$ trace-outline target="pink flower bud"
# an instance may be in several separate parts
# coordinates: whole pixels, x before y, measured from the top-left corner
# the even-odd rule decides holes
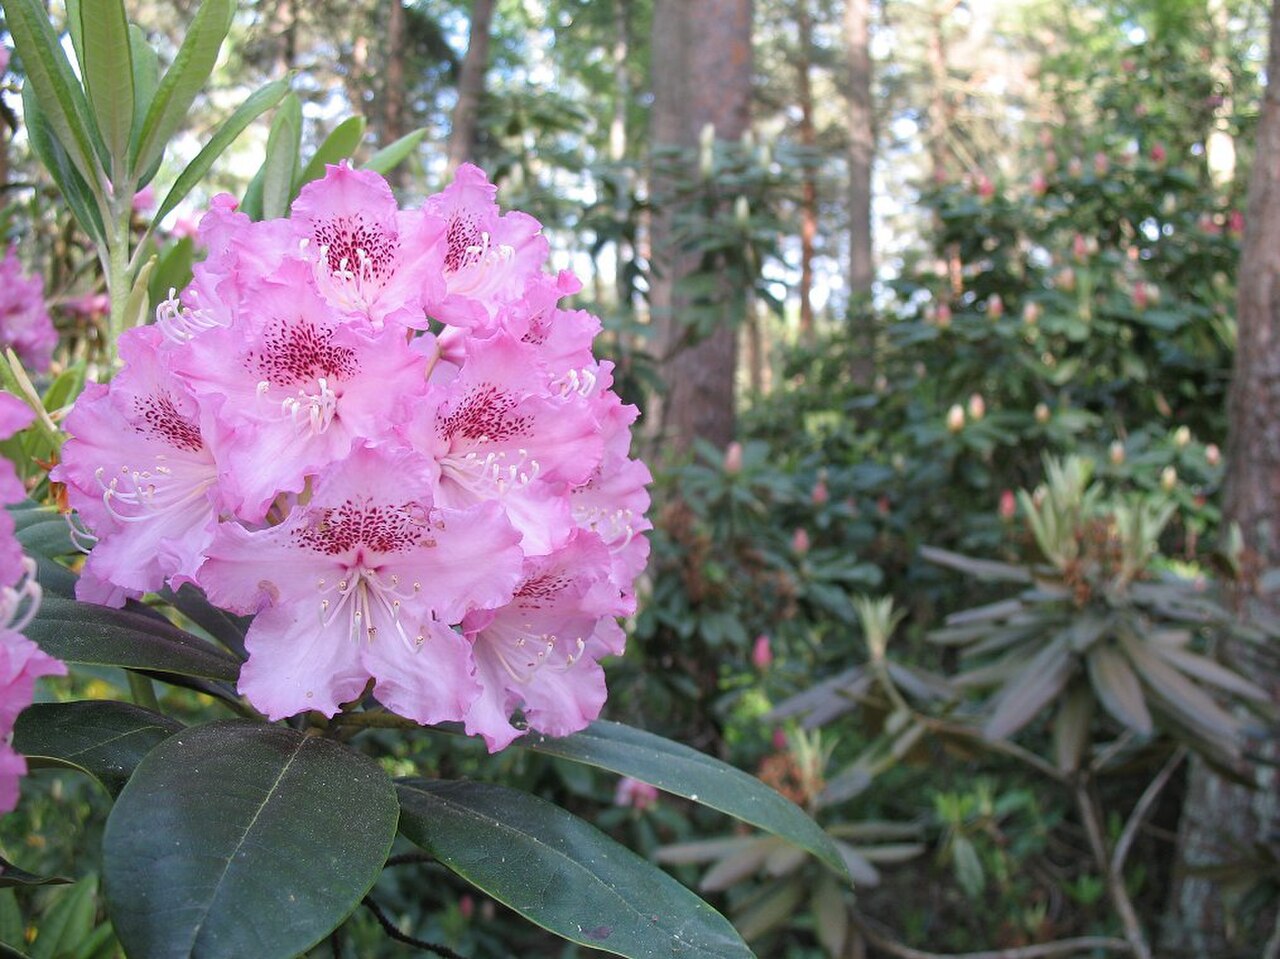
[[[1051,411],[1047,404],[1042,402],[1037,404],[1034,410],[1034,417],[1037,423],[1041,425],[1047,424],[1051,417]]]
[[[1148,307],[1149,303],[1147,284],[1141,280],[1133,284],[1131,292],[1131,302],[1134,308],[1139,311],[1143,311]]]
[[[1209,466],[1214,467],[1218,466],[1221,461],[1221,453],[1217,444],[1211,444],[1206,445],[1205,452],[1205,458]]]
[[[953,433],[958,433],[964,428],[965,422],[965,409],[958,404],[953,404],[948,411],[946,419],[946,425],[948,430]]]
[[[1167,152],[1165,147],[1161,143],[1157,143],[1152,148],[1150,152],[1151,159],[1155,164],[1159,165],[1164,163],[1167,157]]]
[[[987,304],[987,312],[989,317],[994,320],[1001,318],[1004,313],[1004,304],[1001,296],[997,293],[992,293],[988,299]]]
[[[1016,514],[1017,507],[1015,495],[1012,490],[1006,489],[1001,492],[999,502],[999,515],[1002,520],[1007,521],[1012,520]]]
[[[942,329],[946,329],[951,325],[952,317],[952,311],[950,307],[947,303],[942,303],[938,305],[935,316],[937,325]]]
[[[1240,237],[1243,233],[1245,224],[1244,215],[1240,210],[1232,210],[1228,217],[1228,230],[1233,236]]]
[[[1061,290],[1065,292],[1073,292],[1076,286],[1076,275],[1074,270],[1070,267],[1064,267],[1055,277],[1055,285]]]
[[[751,655],[751,661],[755,668],[762,672],[767,671],[773,662],[773,656],[769,635],[761,634],[755,639]]]
[[[1170,492],[1176,487],[1178,480],[1178,476],[1175,466],[1169,465],[1162,470],[1160,477],[1160,487],[1166,492]]]
[[[788,748],[788,744],[785,732],[780,728],[773,730],[772,739],[772,744],[775,750],[779,751],[783,751]]]
[[[975,393],[970,396],[967,406],[967,410],[969,418],[974,421],[980,421],[985,415],[986,410],[984,397],[979,393]]]
[[[743,448],[740,442],[736,441],[731,441],[726,448],[723,460],[723,468],[724,472],[731,475],[735,475],[741,472],[743,459]]]
[[[615,790],[614,805],[621,807],[627,807],[642,811],[655,805],[658,800],[658,791],[654,786],[629,777],[624,776],[619,781]]]
[[[1038,303],[1034,301],[1028,301],[1024,306],[1022,313],[1023,322],[1028,325],[1035,325],[1038,321],[1042,314],[1042,309]]]
[[[829,490],[825,481],[822,477],[819,477],[812,488],[810,496],[811,503],[816,506],[821,506],[826,504],[830,498]]]
[[[1038,171],[1033,175],[1030,186],[1032,194],[1038,197],[1044,195],[1048,189],[1048,181],[1046,176],[1042,171]]]
[[[806,530],[802,527],[798,527],[793,534],[791,545],[793,552],[800,556],[807,554],[811,547],[810,537]]]
[[[149,184],[134,194],[132,202],[132,208],[135,213],[144,214],[151,212],[156,208],[156,201],[154,184]]]
[[[885,494],[878,498],[876,506],[878,514],[884,517],[888,517],[891,512],[891,503],[890,498]]]
[[[1059,165],[1059,159],[1055,150],[1049,150],[1045,152],[1044,162],[1044,166],[1047,171],[1056,171]]]
[[[1100,177],[1105,176],[1109,170],[1109,159],[1104,152],[1098,151],[1093,158],[1093,167],[1095,176]]]
[[[1115,440],[1110,444],[1109,451],[1109,458],[1112,465],[1119,466],[1125,462],[1126,456],[1126,450],[1124,444],[1119,440]]]
[[[1088,254],[1088,249],[1085,237],[1080,233],[1076,233],[1073,238],[1072,243],[1072,254],[1077,262],[1084,262]]]
[[[473,897],[468,894],[463,894],[458,901],[459,912],[463,919],[469,921],[473,916],[475,909],[475,903]]]
[[[983,199],[990,199],[996,192],[995,187],[991,180],[983,173],[977,178],[976,189],[979,197]]]

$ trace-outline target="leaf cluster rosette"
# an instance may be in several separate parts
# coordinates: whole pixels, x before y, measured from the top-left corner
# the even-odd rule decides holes
[[[612,392],[612,367],[591,354],[599,320],[559,303],[580,288],[572,273],[544,273],[549,248],[536,220],[520,212],[499,213],[493,184],[471,165],[419,210],[401,210],[383,178],[342,164],[303,188],[288,217],[254,222],[228,197],[217,198],[199,226],[199,243],[209,251],[181,296],[160,305],[156,324],[129,330],[119,340],[123,368],[108,385],[89,384],[66,421],[70,438],[54,473],[95,542],[76,588],[79,599],[116,606],[148,592],[193,583],[225,611],[252,616],[238,690],[271,720],[314,710],[331,717],[368,690],[389,710],[424,724],[459,721],[496,751],[530,727],[555,736],[579,730],[598,715],[606,694],[599,658],[623,649],[617,618],[634,612],[634,582],[647,557],[648,469],[629,455],[630,427],[638,412]]]

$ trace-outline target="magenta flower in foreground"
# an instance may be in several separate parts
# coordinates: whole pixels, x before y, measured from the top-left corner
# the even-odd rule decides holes
[[[31,371],[44,372],[49,368],[53,351],[57,343],[57,335],[44,302],[44,285],[41,276],[24,274],[15,250],[11,247],[0,262],[0,349],[12,348],[24,365]]]
[[[129,332],[120,345],[125,366],[108,387],[90,386],[67,421],[71,434],[56,473],[96,543],[77,589],[81,598],[116,604],[147,591],[194,581],[218,605],[253,618],[238,690],[273,720],[313,709],[330,717],[370,692],[385,707],[421,723],[459,721],[496,751],[529,728],[557,736],[578,730],[598,716],[607,694],[600,658],[621,653],[625,639],[616,619],[635,612],[635,583],[647,556],[648,469],[630,457],[630,428],[638,412],[613,394],[611,368],[591,354],[599,320],[560,304],[581,288],[572,274],[543,272],[549,247],[533,217],[498,211],[493,185],[473,166],[420,210],[400,210],[382,178],[342,165],[303,189],[288,219],[254,223],[218,197],[198,230],[209,250],[185,292],[161,305],[156,326]]]

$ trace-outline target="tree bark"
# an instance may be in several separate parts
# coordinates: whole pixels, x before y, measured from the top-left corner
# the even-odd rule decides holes
[[[459,165],[472,159],[475,146],[478,114],[488,65],[488,51],[494,2],[490,0],[473,0],[468,47],[459,78],[457,102],[453,113],[447,160],[447,174],[450,179]]]
[[[406,16],[402,0],[389,0],[386,37],[387,54],[382,97],[383,117],[381,142],[384,147],[405,134],[404,109],[406,97],[405,80]],[[408,169],[407,164],[398,164],[387,176],[393,187],[403,187]]]
[[[801,145],[809,154],[802,169],[801,196],[801,276],[798,290],[800,334],[803,342],[810,344],[814,342],[815,328],[812,299],[813,277],[813,263],[817,233],[818,202],[815,165],[817,140],[815,127],[811,77],[812,39],[812,22],[809,9],[809,0],[797,0],[796,20],[798,36],[797,89],[800,112],[799,138]],[[851,5],[858,0],[850,0]]]
[[[751,44],[752,6],[750,0],[656,0],[653,30],[653,147],[678,146],[693,151],[705,126],[710,126],[718,140],[737,140],[747,130],[751,92],[752,51]],[[733,439],[735,428],[735,391],[739,329],[744,319],[741,291],[724,290],[718,302],[724,306],[712,332],[699,342],[686,346],[677,283],[697,266],[697,257],[673,248],[670,202],[671,184],[658,174],[653,181],[658,208],[652,219],[653,274],[651,304],[662,373],[667,389],[658,418],[664,455],[680,455],[699,437],[721,448]]]
[[[869,307],[875,274],[871,224],[872,176],[875,147],[875,132],[872,102],[872,67],[869,42],[870,0],[846,0],[845,25],[849,83],[848,214],[849,218],[848,315],[853,337],[859,341],[861,361],[852,370],[855,381],[865,387],[871,386],[875,373],[875,339],[874,316]]]
[[[1239,526],[1244,545],[1243,571],[1237,597],[1243,614],[1262,599],[1252,594],[1260,571],[1280,564],[1280,0],[1272,0],[1267,88],[1257,129],[1256,153],[1249,184],[1246,223],[1238,281],[1238,337],[1229,403],[1228,470],[1224,492],[1225,518]],[[1257,744],[1257,761],[1249,771],[1258,788],[1250,790],[1219,778],[1201,762],[1193,766],[1179,834],[1179,857],[1188,866],[1235,860],[1254,843],[1280,828],[1280,742],[1273,735]],[[1208,958],[1231,954],[1262,954],[1261,944],[1274,919],[1264,916],[1256,930],[1243,929],[1224,903],[1220,886],[1204,879],[1186,875],[1176,882],[1170,898],[1163,948],[1165,953]],[[1280,702],[1280,677],[1273,652],[1234,642],[1222,649],[1227,659]],[[1267,610],[1276,614],[1274,601]]]
[[[629,59],[631,33],[629,0],[614,0],[613,10],[614,26],[613,66],[614,94],[613,114],[610,122],[609,158],[614,167],[615,184],[614,217],[616,229],[614,286],[619,308],[624,310],[630,308],[630,279],[628,273],[628,252],[623,230],[630,212],[631,177],[629,169],[623,166],[627,153],[628,136],[627,123],[628,106],[631,100],[631,85]]]

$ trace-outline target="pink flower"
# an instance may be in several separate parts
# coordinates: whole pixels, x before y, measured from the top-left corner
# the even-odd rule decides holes
[[[752,663],[757,670],[763,672],[769,669],[773,662],[773,656],[769,635],[761,634],[755,639],[752,650],[751,659]]]
[[[810,495],[810,501],[815,506],[822,506],[829,502],[830,496],[827,484],[824,477],[819,476],[812,489]]]
[[[23,571],[23,552],[14,535],[14,521],[7,510],[0,508],[0,584],[11,584],[21,576]],[[0,392],[0,439],[7,439],[30,424],[34,418],[34,413],[25,403],[9,393]],[[26,491],[11,462],[6,458],[0,456],[0,507],[22,501],[26,495]]]
[[[643,811],[657,804],[659,796],[657,788],[651,785],[632,778],[624,776],[619,780],[615,791],[614,804],[620,807],[628,807]]]
[[[807,531],[803,527],[799,527],[794,530],[791,542],[792,551],[798,556],[802,556],[808,553],[811,547],[810,537]]]
[[[0,351],[11,347],[28,370],[43,372],[48,369],[57,343],[57,335],[44,303],[44,283],[39,275],[24,275],[14,247],[10,247],[0,264]]]
[[[722,467],[725,473],[729,475],[735,475],[741,472],[743,461],[743,448],[741,443],[737,441],[731,441],[725,449]]]
[[[18,714],[31,703],[36,680],[43,676],[66,675],[66,666],[41,651],[36,645],[11,627],[0,628],[0,813],[7,813],[15,808],[18,798],[18,779],[27,772],[24,759],[12,749],[7,740]],[[6,588],[0,603],[7,607],[11,601],[12,588]]]
[[[198,578],[212,602],[239,613],[257,613],[246,639],[250,657],[241,672],[239,689],[273,720],[311,709],[331,716],[360,694],[370,677],[376,681],[375,694],[388,708],[425,724],[462,719],[477,694],[466,640],[448,627],[459,622],[470,607],[493,608],[510,600],[519,575],[520,556],[514,531],[494,503],[463,511],[437,509],[432,502],[432,473],[428,460],[408,450],[394,454],[363,447],[326,472],[305,505],[296,503],[280,525],[254,532],[231,522],[220,525]]]
[[[1016,514],[1017,506],[1016,499],[1013,492],[1009,489],[1005,489],[1000,493],[998,513],[1001,519],[1007,521],[1013,519]]]
[[[1153,163],[1159,165],[1164,163],[1167,157],[1167,152],[1165,147],[1161,143],[1157,143],[1152,148],[1150,154]]]
[[[142,215],[149,213],[156,208],[156,200],[154,184],[150,183],[135,193],[132,202],[132,206],[133,212]]]

